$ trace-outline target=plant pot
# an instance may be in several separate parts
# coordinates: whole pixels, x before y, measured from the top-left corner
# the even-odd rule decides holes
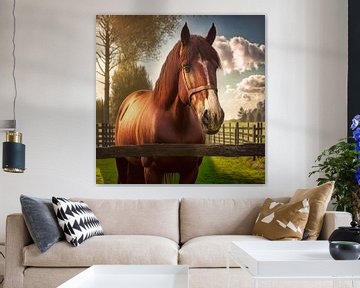
[[[360,256],[360,244],[356,242],[340,241],[332,241],[329,246],[329,250],[332,257],[336,260],[358,260]]]
[[[343,241],[356,242],[360,244],[360,225],[359,227],[356,221],[353,221],[349,224],[352,225],[348,227],[346,226],[340,227],[337,229],[333,231],[329,238],[329,242],[334,241]]]

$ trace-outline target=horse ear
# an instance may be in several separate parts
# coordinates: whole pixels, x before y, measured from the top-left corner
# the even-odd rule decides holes
[[[209,31],[207,36],[206,37],[207,42],[211,45],[212,45],[215,39],[216,35],[216,29],[214,23],[213,23]]]
[[[190,32],[188,28],[187,24],[186,22],[182,29],[181,34],[181,40],[183,46],[184,44],[184,46],[189,43],[190,37]]]

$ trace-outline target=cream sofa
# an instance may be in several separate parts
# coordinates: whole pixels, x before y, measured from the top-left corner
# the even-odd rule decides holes
[[[254,223],[264,199],[201,199],[185,198],[180,201],[176,199],[143,200],[120,200],[80,199],[88,204],[100,221],[105,235],[91,238],[78,247],[73,247],[65,241],[58,242],[42,255],[33,243],[25,224],[22,214],[12,214],[7,217],[6,238],[5,288],[46,288],[55,287],[92,265],[97,264],[184,264],[190,266],[190,288],[221,288],[226,287],[227,275],[225,267],[227,251],[231,241],[238,240],[268,241],[261,237],[250,235]],[[348,225],[351,219],[350,214],[343,212],[326,212],[321,238],[326,239],[337,226]],[[242,271],[234,263],[230,263],[232,267],[230,276],[232,288],[239,284],[243,279]]]

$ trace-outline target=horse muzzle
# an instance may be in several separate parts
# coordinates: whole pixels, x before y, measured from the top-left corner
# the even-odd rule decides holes
[[[207,109],[204,112],[201,121],[203,128],[204,132],[207,134],[215,134],[218,132],[222,125],[224,120],[224,112],[222,108],[221,107],[219,111],[213,112]]]

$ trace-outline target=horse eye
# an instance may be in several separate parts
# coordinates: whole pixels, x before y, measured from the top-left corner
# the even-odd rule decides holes
[[[184,69],[186,73],[190,73],[191,69],[191,65],[184,65],[183,68]]]

